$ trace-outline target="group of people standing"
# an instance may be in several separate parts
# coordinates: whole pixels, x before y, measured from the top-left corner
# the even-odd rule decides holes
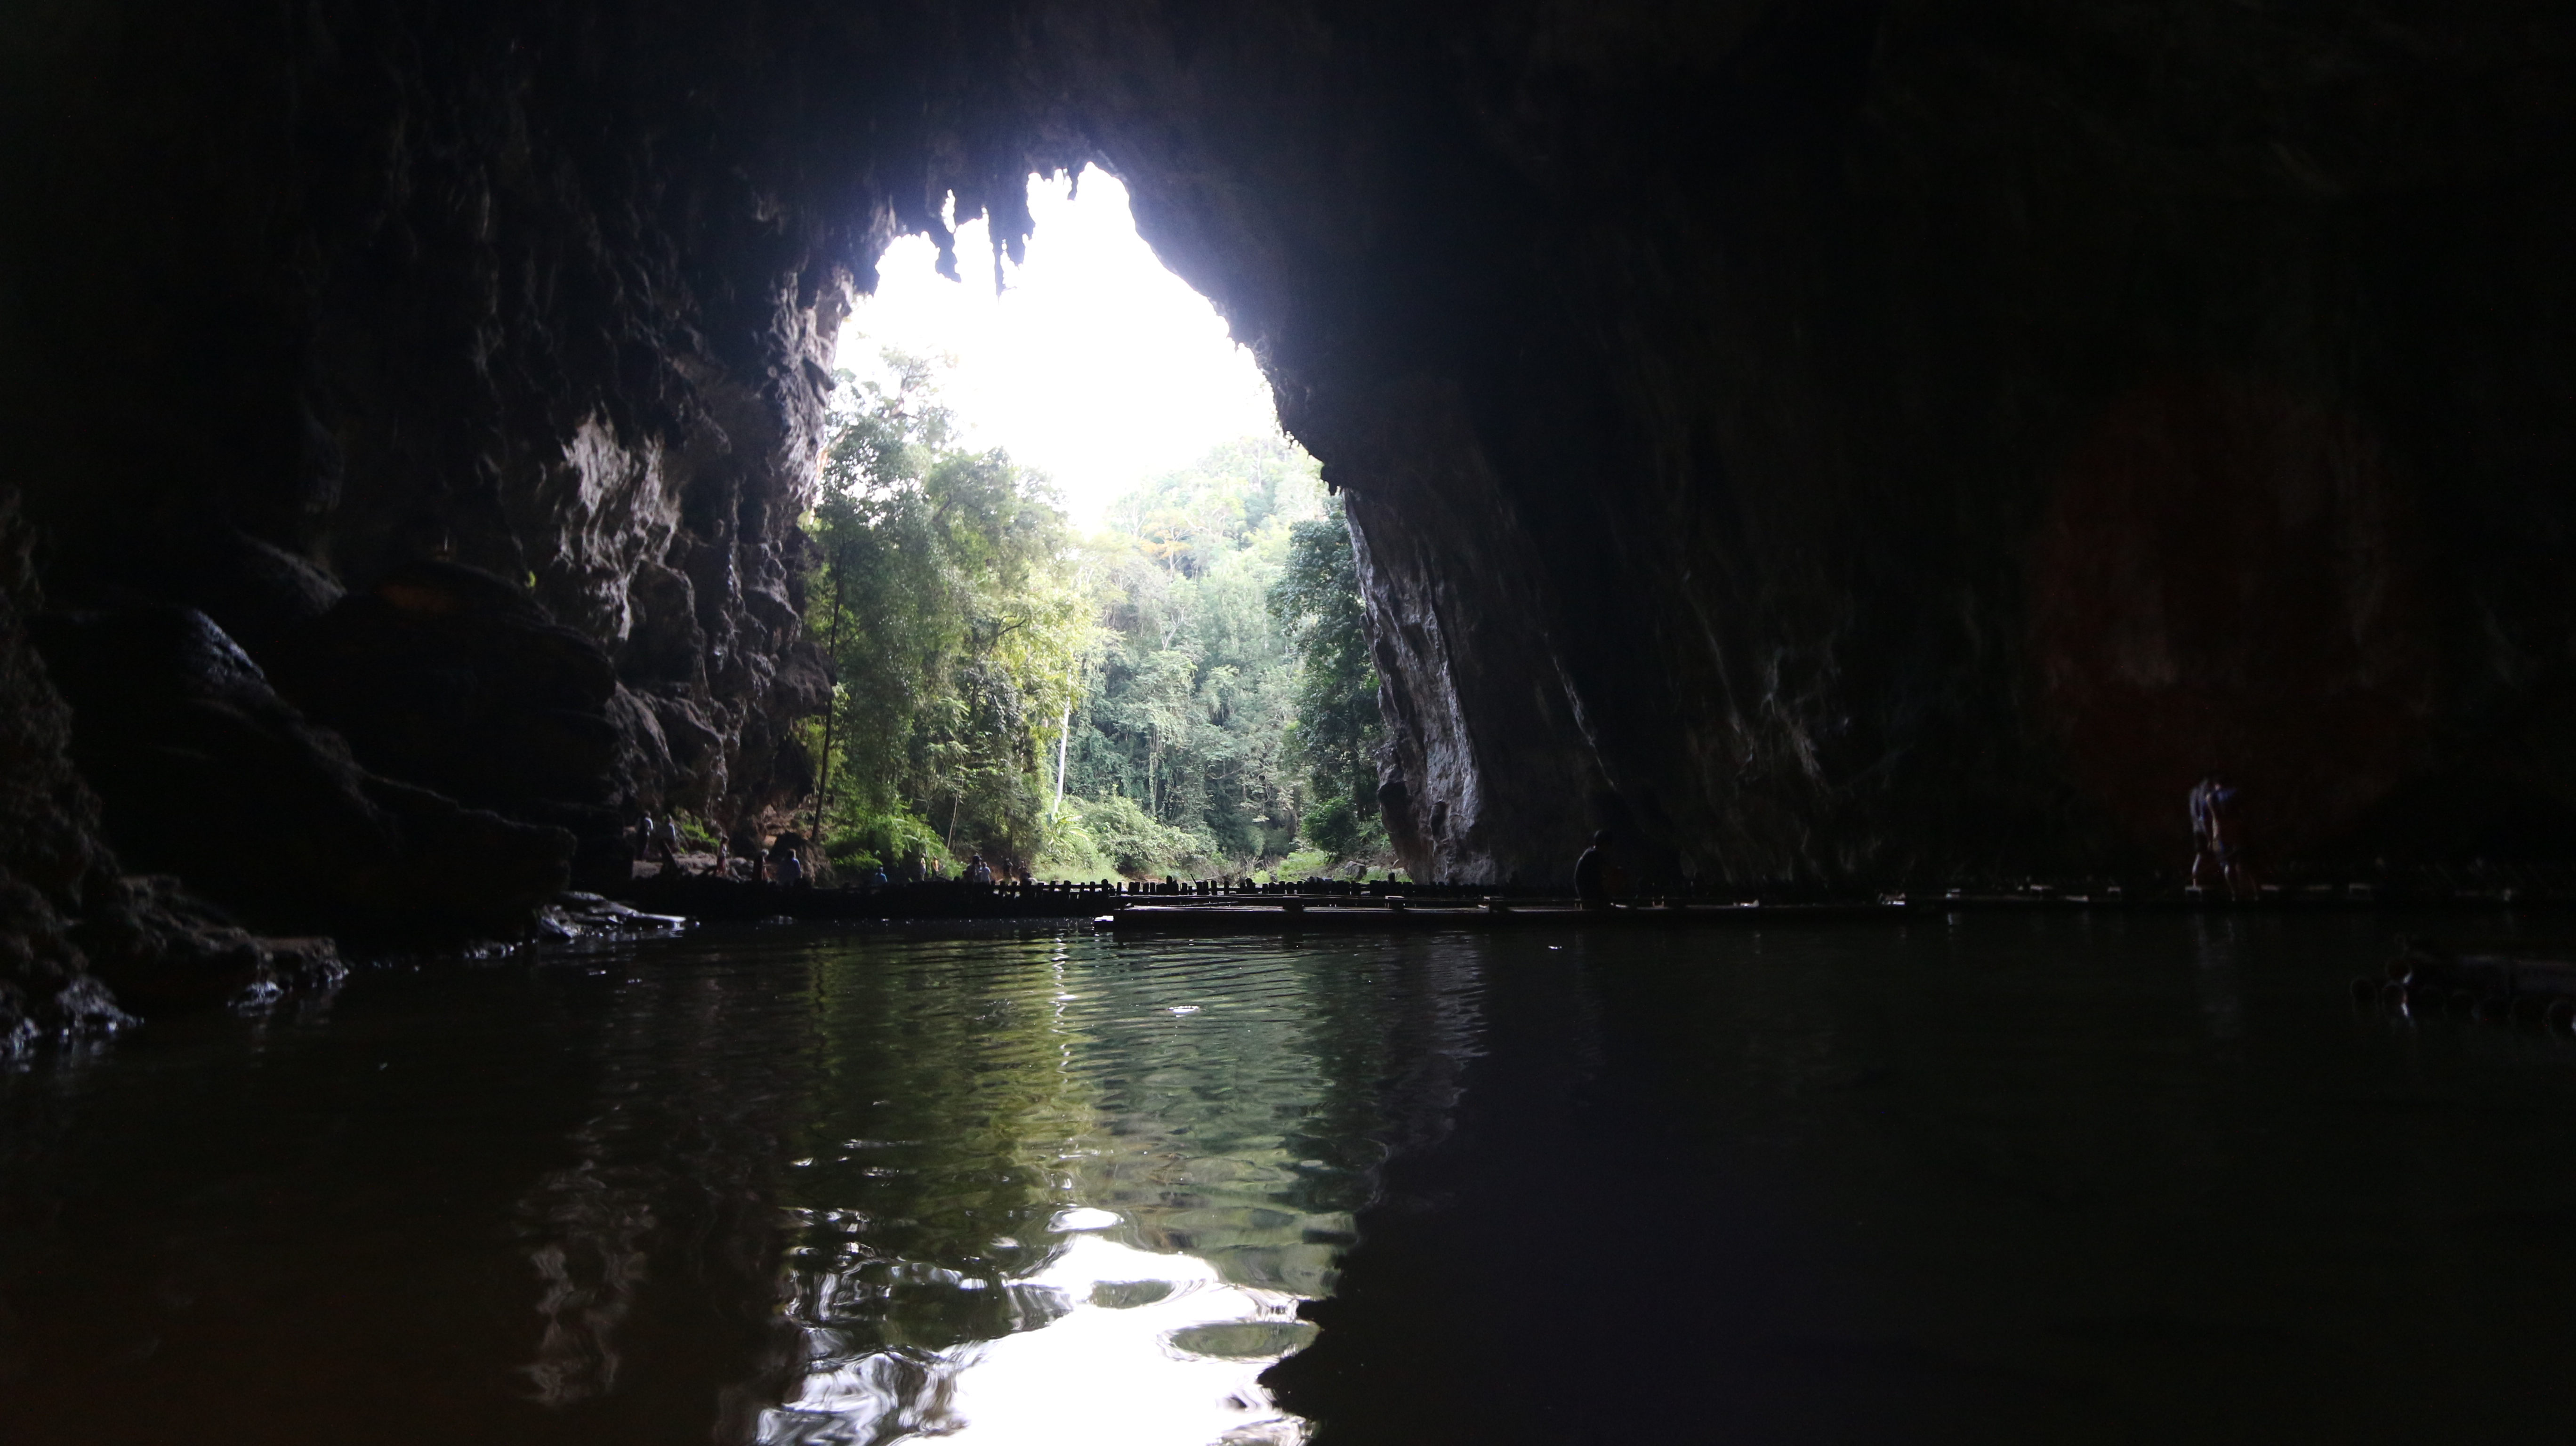
[[[764,849],[756,837],[748,834],[717,844],[710,872],[725,879],[747,876],[750,881],[763,881],[794,886],[806,882],[801,836],[787,831]],[[638,861],[657,863],[665,871],[675,875],[689,871],[680,857],[685,845],[673,814],[657,819],[648,814],[638,822],[633,839]],[[736,864],[747,864],[747,870],[738,870]]]

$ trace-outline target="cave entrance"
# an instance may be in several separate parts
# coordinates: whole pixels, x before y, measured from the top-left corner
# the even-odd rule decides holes
[[[888,379],[882,354],[887,349],[935,362],[932,378],[967,447],[996,447],[1051,479],[1071,520],[1084,529],[1100,524],[1109,503],[1146,481],[1185,467],[1224,443],[1279,434],[1269,383],[1212,305],[1163,265],[1136,230],[1124,184],[1095,166],[1075,176],[1031,177],[1027,199],[1034,224],[1021,265],[1002,264],[998,290],[978,261],[992,255],[987,222],[979,217],[955,228],[962,282],[938,275],[936,246],[924,235],[900,237],[881,258],[876,292],[860,300],[840,335],[838,366],[859,376]]]
[[[927,237],[898,240],[842,331],[815,542],[806,630],[831,653],[836,690],[815,750],[819,783],[809,806],[832,870],[861,880],[1024,874],[1043,881],[1268,880],[1391,863],[1374,824],[1375,683],[1365,661],[1350,539],[1315,459],[1282,434],[1266,377],[1211,304],[1163,266],[1136,230],[1124,186],[1103,171],[1031,180],[1025,261],[948,280]],[[992,256],[984,220],[955,228],[959,259]]]

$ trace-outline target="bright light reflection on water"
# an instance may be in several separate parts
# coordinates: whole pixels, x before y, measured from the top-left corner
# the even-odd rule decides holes
[[[1406,987],[1353,1011],[1350,975],[1384,963],[1384,946],[1296,955],[1234,949],[1056,950],[1043,971],[1003,967],[987,945],[817,959],[815,978],[830,1080],[892,1079],[820,1098],[815,1129],[841,1138],[797,1163],[793,1322],[804,1334],[807,1363],[799,1389],[759,1421],[767,1443],[880,1443],[932,1437],[969,1443],[1113,1443],[1142,1446],[1304,1441],[1308,1424],[1275,1406],[1259,1375],[1315,1338],[1297,1305],[1327,1295],[1390,1115],[1439,1103],[1378,1093],[1379,1070],[1356,1076],[1331,1064],[1463,1056],[1471,968],[1407,969],[1428,992],[1428,1010],[1405,1010]]]
[[[1228,1285],[1203,1259],[1142,1251],[1098,1236],[1077,1236],[1048,1266],[1021,1283],[1050,1293],[1064,1313],[1020,1333],[915,1357],[884,1350],[849,1358],[829,1328],[810,1328],[817,1356],[797,1399],[763,1419],[763,1440],[786,1442],[888,1440],[914,1433],[965,1442],[1111,1442],[1200,1446],[1210,1442],[1291,1442],[1305,1439],[1304,1423],[1278,1413],[1257,1380],[1260,1371],[1310,1338],[1314,1328],[1294,1319],[1299,1296],[1283,1291]]]

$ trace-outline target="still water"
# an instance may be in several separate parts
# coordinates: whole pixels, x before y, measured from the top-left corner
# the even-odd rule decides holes
[[[2389,1017],[2350,1004],[2344,982],[2378,964],[2402,918],[1936,917],[1891,923],[1638,935],[1119,943],[1081,931],[964,934],[747,930],[524,960],[363,970],[336,994],[261,1014],[170,1020],[0,1075],[0,1441],[51,1442],[1261,1442],[2566,1441],[2560,1383],[2576,1338],[2576,1048],[2525,1030]]]

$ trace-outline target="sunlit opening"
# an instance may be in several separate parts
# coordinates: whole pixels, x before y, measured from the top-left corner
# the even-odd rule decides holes
[[[990,255],[988,224],[977,218],[958,229],[956,247],[965,281],[952,281],[935,273],[936,249],[927,237],[902,238],[881,259],[879,286],[844,324],[838,365],[864,376],[877,372],[883,348],[951,359],[942,389],[973,447],[997,447],[1052,478],[1077,526],[1097,526],[1111,500],[1232,440],[1278,434],[1272,394],[1250,351],[1236,343],[1216,308],[1163,266],[1134,228],[1126,187],[1105,172],[1088,168],[1079,178],[1032,179],[1028,198],[1035,227],[1023,265],[1004,265],[1004,289],[997,295],[982,260]]]
[[[965,280],[940,276],[933,242],[917,237],[892,246],[842,335],[803,596],[806,630],[831,660],[833,705],[804,741],[815,766],[810,795],[743,843],[754,854],[797,832],[811,881],[870,889],[1074,881],[1286,880],[1388,873],[1396,863],[1377,805],[1377,691],[1350,534],[1318,461],[1281,432],[1266,378],[1210,303],[1160,263],[1135,228],[1124,187],[1090,169],[1079,178],[1032,179],[1025,261],[994,270],[987,222],[965,224],[953,238]],[[762,865],[738,854],[715,865],[755,873]]]

